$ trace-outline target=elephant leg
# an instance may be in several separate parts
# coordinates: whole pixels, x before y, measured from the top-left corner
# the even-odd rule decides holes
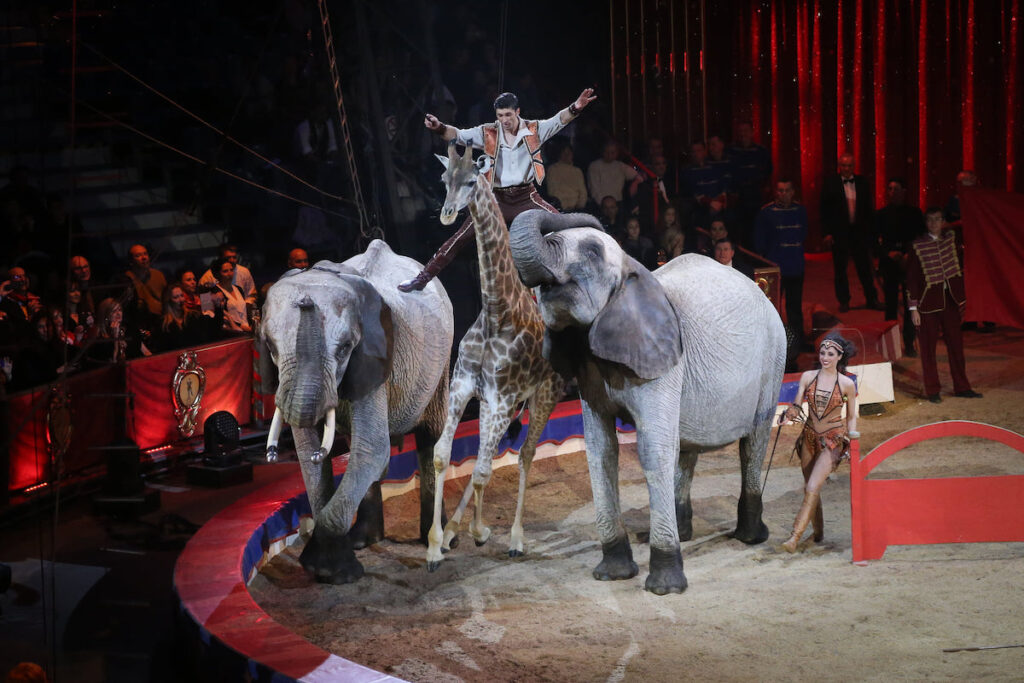
[[[638,567],[633,558],[626,530],[621,520],[618,479],[618,443],[615,431],[614,417],[599,414],[592,410],[586,401],[581,401],[583,419],[586,454],[595,508],[598,536],[602,546],[602,559],[592,572],[594,579],[604,581],[628,579],[637,575]]]
[[[352,435],[350,460],[340,486],[328,503],[316,517],[316,526],[299,559],[301,564],[319,582],[339,584],[354,582],[364,574],[363,568],[355,556],[353,541],[349,533],[356,511],[373,483],[378,481],[387,464],[390,453],[386,394],[383,386],[352,405]]]
[[[360,549],[378,543],[384,539],[384,523],[382,494],[380,481],[375,481],[370,486],[366,494],[360,502],[353,525],[349,532],[352,542],[353,548]]]
[[[739,444],[741,467],[741,492],[738,503],[737,516],[737,525],[732,537],[747,544],[758,544],[768,539],[769,531],[762,518],[763,508],[761,484],[761,467],[769,441],[771,421],[767,419],[757,426],[752,434],[741,438]]]
[[[513,419],[515,406],[514,397],[501,396],[493,405],[489,402],[481,402],[479,425],[480,429],[479,451],[472,475],[472,487],[474,491],[474,514],[470,524],[470,532],[477,546],[481,546],[488,541],[492,530],[483,523],[483,497],[484,491],[492,475],[493,460],[496,455],[499,442]]]
[[[650,505],[650,572],[645,582],[645,589],[657,595],[683,592],[687,586],[679,542],[674,489],[679,439],[678,434],[678,416],[666,415],[663,429],[656,429],[654,424],[637,432],[637,447],[640,463],[647,481]]]
[[[452,383],[446,420],[433,448],[434,496],[432,515],[432,523],[427,535],[427,571],[435,571],[443,558],[442,554],[445,549],[456,546],[458,526],[467,501],[465,496],[453,516],[446,521],[443,504],[444,484],[450,461],[455,432],[467,404],[473,395],[473,379],[461,373],[457,373]]]
[[[676,521],[679,541],[687,541],[692,539],[693,532],[692,525],[692,505],[690,493],[695,467],[699,453],[694,451],[680,449],[677,467],[675,473],[675,499]]]
[[[558,400],[560,377],[554,375],[543,382],[529,402],[529,416],[530,422],[527,435],[519,454],[519,484],[516,510],[510,536],[509,556],[514,558],[524,555],[524,543],[523,520],[525,501],[525,492],[530,470],[539,439]]]

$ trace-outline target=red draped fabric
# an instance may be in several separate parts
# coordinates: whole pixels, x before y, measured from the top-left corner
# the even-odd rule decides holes
[[[966,294],[965,320],[988,321],[1024,329],[1024,289],[1020,285],[1020,275],[1024,270],[1024,194],[977,188],[960,193],[965,250],[964,267]]]

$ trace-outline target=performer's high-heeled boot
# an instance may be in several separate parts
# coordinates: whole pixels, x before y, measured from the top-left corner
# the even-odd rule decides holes
[[[820,497],[818,492],[805,492],[804,499],[800,509],[795,519],[791,537],[787,541],[782,544],[782,548],[790,553],[796,552],[797,547],[803,534],[807,527],[813,514]]]
[[[819,543],[823,540],[824,536],[823,514],[821,501],[819,495],[819,499],[816,505],[812,521],[813,534],[812,538],[815,543]]]
[[[466,244],[474,239],[475,233],[472,221],[467,220],[436,252],[421,271],[414,278],[404,281],[398,285],[398,289],[403,292],[420,291],[449,264]]]

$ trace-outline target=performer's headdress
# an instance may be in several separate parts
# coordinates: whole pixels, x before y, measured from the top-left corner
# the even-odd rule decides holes
[[[845,350],[841,344],[834,340],[829,338],[825,338],[820,344],[819,348],[832,348],[841,356],[845,354]]]

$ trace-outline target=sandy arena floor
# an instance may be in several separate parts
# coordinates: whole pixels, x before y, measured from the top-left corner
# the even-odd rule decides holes
[[[416,543],[415,493],[387,502],[388,541],[359,552],[368,574],[356,585],[315,585],[297,563],[301,541],[273,560],[249,587],[255,598],[272,617],[328,651],[411,681],[568,681],[849,679],[870,680],[911,679],[1020,680],[1024,669],[1024,647],[944,654],[945,648],[1024,644],[1024,589],[1024,543],[891,547],[883,559],[862,567],[851,564],[848,466],[841,466],[823,492],[827,539],[793,556],[779,550],[801,501],[799,468],[787,458],[798,428],[784,429],[765,491],[765,518],[773,537],[763,545],[749,547],[726,537],[734,525],[739,478],[735,446],[701,456],[694,485],[694,540],[682,545],[689,587],[684,594],[658,597],[643,591],[649,549],[634,538],[647,527],[647,492],[632,446],[623,446],[621,481],[623,508],[640,572],[633,580],[606,583],[592,580],[590,572],[600,559],[585,461],[582,453],[536,462],[527,495],[527,556],[511,561],[506,554],[518,474],[514,467],[496,471],[486,496],[485,519],[495,533],[485,547],[475,547],[465,530],[437,573],[424,568],[425,548]],[[897,400],[880,416],[861,418],[863,452],[904,429],[945,419],[972,419],[1024,432],[1024,331],[1003,331],[993,335],[968,335],[968,372],[985,399],[967,400],[947,396],[940,406],[919,399],[919,363],[908,358],[894,367]],[[887,477],[1024,474],[1024,456],[1003,446],[971,439],[942,439],[918,445],[890,459],[877,471]],[[452,510],[465,479],[447,483],[447,507]]]

